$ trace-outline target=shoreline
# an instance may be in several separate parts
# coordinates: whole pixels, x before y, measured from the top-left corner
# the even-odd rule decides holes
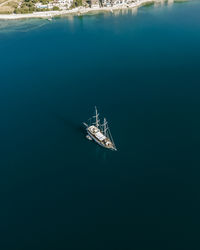
[[[91,7],[84,8],[86,7],[78,7],[70,10],[54,11],[36,12],[25,14],[0,14],[0,20],[10,20],[23,19],[36,18],[49,19],[53,17],[71,14],[78,14],[76,15],[86,14],[90,12],[101,11],[107,11],[111,12],[114,10],[126,9],[131,8],[135,8],[143,6],[143,5],[157,2],[161,2],[164,0],[138,0],[137,2],[129,4],[118,5],[110,7]]]

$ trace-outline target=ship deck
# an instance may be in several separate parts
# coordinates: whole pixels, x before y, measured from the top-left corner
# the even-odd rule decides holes
[[[93,125],[87,128],[88,132],[96,142],[102,146],[107,148],[110,149],[116,150],[115,146],[113,144],[110,139],[103,134],[100,130],[100,129]]]

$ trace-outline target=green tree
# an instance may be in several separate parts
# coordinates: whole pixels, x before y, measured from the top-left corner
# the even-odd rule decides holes
[[[53,6],[53,11],[57,11],[60,10],[58,6]]]
[[[73,8],[77,7],[82,6],[82,0],[73,0],[72,6]]]

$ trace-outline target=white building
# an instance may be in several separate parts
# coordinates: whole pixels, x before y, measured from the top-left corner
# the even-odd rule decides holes
[[[41,3],[36,3],[35,6],[36,8],[41,9],[53,9],[53,7],[59,7],[59,9],[64,10],[71,7],[71,6],[73,2],[73,0],[56,0],[54,1],[49,3],[45,5],[44,5]]]

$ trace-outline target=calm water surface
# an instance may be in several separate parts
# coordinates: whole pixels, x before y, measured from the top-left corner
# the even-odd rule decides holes
[[[109,249],[145,249],[159,250],[168,249],[199,249],[200,205],[200,81],[200,1],[193,1],[189,3],[144,7],[136,11],[106,13],[71,18],[54,19],[51,23],[45,20],[1,21],[0,26],[0,175],[0,250],[18,250]],[[85,139],[81,123],[92,115],[94,105],[98,106],[100,112],[108,119],[115,142],[119,150],[115,152],[108,151]]]

